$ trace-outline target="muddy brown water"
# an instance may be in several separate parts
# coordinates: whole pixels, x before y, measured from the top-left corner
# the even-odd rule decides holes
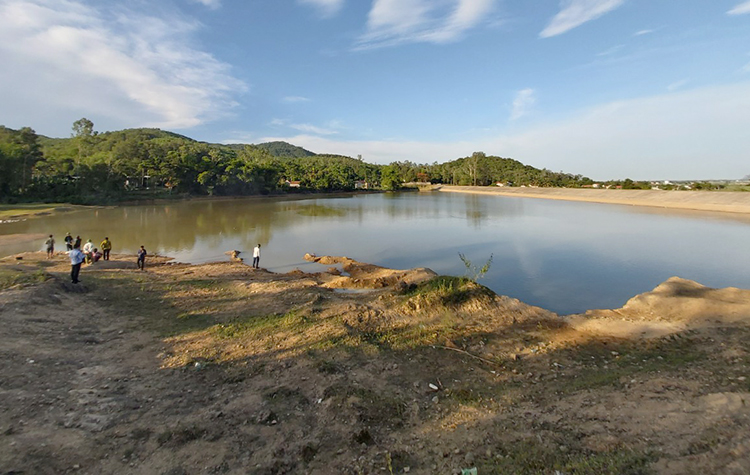
[[[254,245],[261,244],[261,266],[278,273],[298,269],[323,272],[327,267],[303,261],[303,254],[345,255],[358,260],[395,268],[428,267],[441,274],[459,275],[472,274],[458,256],[460,252],[478,269],[493,255],[492,266],[480,282],[497,292],[562,314],[575,313],[589,309],[621,307],[632,296],[651,289],[673,275],[693,280],[708,286],[750,288],[750,222],[730,214],[658,210],[651,208],[493,196],[437,193],[397,193],[299,199],[245,199],[181,201],[172,203],[70,211],[0,225],[0,236],[54,234],[60,251],[66,231],[98,245],[106,235],[113,243],[115,253],[134,253],[143,244],[149,252],[170,256],[181,262],[198,263],[229,259],[225,252],[236,248],[249,265]],[[0,240],[0,256],[42,249],[43,240],[18,238]]]

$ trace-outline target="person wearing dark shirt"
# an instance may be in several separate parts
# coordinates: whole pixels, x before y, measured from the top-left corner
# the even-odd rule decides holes
[[[142,271],[144,270],[145,266],[145,260],[147,253],[147,252],[142,244],[140,248],[137,253],[137,262],[138,268]]]

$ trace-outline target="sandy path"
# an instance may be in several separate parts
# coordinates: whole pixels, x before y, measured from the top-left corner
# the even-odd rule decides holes
[[[547,188],[476,187],[470,186],[441,186],[438,191],[447,192],[486,194],[531,198],[535,198],[602,203],[690,210],[750,214],[750,193],[734,192],[669,191],[657,190],[617,190],[595,189]]]

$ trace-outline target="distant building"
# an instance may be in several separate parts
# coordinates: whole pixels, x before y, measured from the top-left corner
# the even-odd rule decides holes
[[[362,180],[357,180],[359,181],[355,181],[354,185],[355,189],[368,189],[369,187],[368,183],[366,181]]]
[[[295,181],[285,180],[285,183],[288,187],[293,188],[300,188],[301,186],[301,182],[299,181]]]

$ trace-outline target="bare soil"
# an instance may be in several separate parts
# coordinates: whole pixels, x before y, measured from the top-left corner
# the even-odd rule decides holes
[[[614,204],[681,210],[699,211],[717,213],[733,219],[747,220],[750,213],[750,193],[737,191],[727,191],[635,190],[568,188],[501,187],[492,187],[434,185],[439,191],[446,192],[501,195],[515,197],[534,198]]]
[[[676,277],[616,310],[600,310],[566,318],[495,293],[466,279],[439,277],[427,269],[390,270],[338,257],[309,257],[332,267],[328,272],[275,274],[234,261],[194,266],[170,263],[166,258],[149,259],[145,272],[137,270],[133,258],[121,256],[83,268],[80,285],[69,284],[67,259],[63,254],[47,261],[43,253],[30,253],[0,260],[0,473],[171,474],[377,474],[386,473],[449,474],[476,467],[478,474],[629,474],[750,473],[750,381],[750,290],[708,288]]]

